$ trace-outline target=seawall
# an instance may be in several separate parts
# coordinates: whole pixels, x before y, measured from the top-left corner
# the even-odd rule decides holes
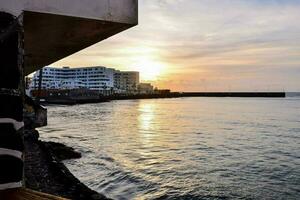
[[[181,92],[183,93],[175,92],[170,92],[172,93],[156,94],[147,94],[125,95],[121,95],[117,94],[109,96],[103,96],[96,98],[75,98],[77,97],[63,99],[61,98],[58,99],[50,98],[49,99],[45,98],[45,103],[52,104],[58,104],[71,105],[76,104],[93,103],[97,103],[110,101],[115,100],[123,100],[144,99],[148,99],[171,98],[194,97],[222,97],[245,98],[285,98],[287,93],[283,92]]]
[[[284,98],[286,97],[286,93],[284,92],[185,92],[180,94],[183,97],[234,97],[241,98],[245,97],[246,98]]]

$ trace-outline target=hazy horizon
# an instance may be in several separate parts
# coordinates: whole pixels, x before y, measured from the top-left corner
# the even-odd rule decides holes
[[[201,0],[144,0],[139,2],[139,25],[131,29],[57,62],[50,66],[93,66],[98,65],[110,67],[122,70],[131,70],[140,71],[142,81],[150,82],[161,88],[169,88],[176,91],[300,91],[300,83],[299,79],[300,71],[300,1],[294,0],[256,0],[252,1],[240,0],[233,1]]]

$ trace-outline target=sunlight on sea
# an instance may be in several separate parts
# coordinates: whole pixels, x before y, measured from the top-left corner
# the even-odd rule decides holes
[[[48,106],[48,113],[49,125],[39,130],[42,139],[65,143],[82,152],[83,158],[76,160],[70,160],[65,162],[70,170],[82,181],[93,189],[104,194],[113,199],[282,199],[298,199],[300,191],[300,97],[282,99],[236,98],[191,98],[115,101],[105,103],[69,106]]]

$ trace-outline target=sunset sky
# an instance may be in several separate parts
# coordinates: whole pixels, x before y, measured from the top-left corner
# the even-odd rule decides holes
[[[150,82],[161,88],[170,88],[176,91],[290,91],[300,91],[300,0],[139,0],[139,25],[60,61],[50,66],[69,66],[74,67],[99,65],[124,70],[135,70],[140,71],[142,81]]]

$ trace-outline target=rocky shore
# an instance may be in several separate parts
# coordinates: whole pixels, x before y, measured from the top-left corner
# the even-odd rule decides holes
[[[25,130],[24,138],[25,152],[25,181],[26,187],[34,190],[70,199],[79,200],[107,200],[108,198],[92,190],[79,181],[65,166],[61,161],[63,160],[80,158],[81,154],[73,149],[62,144],[50,142],[43,142],[38,140],[39,136],[38,131],[34,130]]]

